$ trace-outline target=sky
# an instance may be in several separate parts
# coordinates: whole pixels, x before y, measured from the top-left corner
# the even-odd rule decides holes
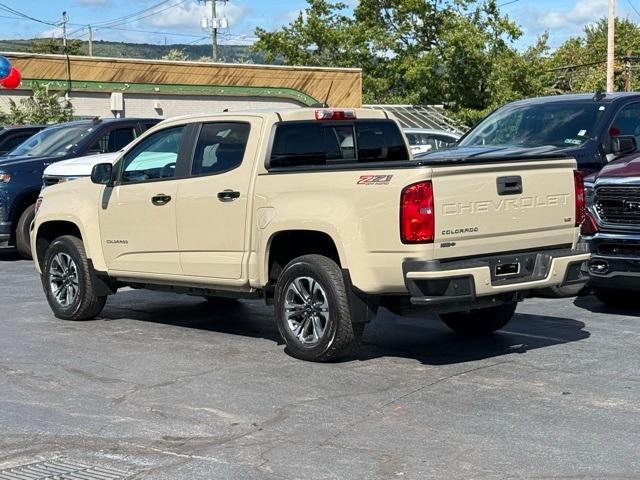
[[[63,10],[68,13],[70,37],[86,39],[88,34],[86,24],[94,25],[94,39],[154,43],[207,43],[206,33],[200,26],[202,17],[209,16],[211,4],[196,0],[143,0],[135,2],[127,0],[0,0],[0,39],[60,36],[60,28],[50,24],[59,23]],[[537,36],[549,30],[551,47],[559,46],[566,38],[580,33],[586,24],[591,23],[607,14],[608,0],[502,0],[502,11],[523,28],[524,36],[516,43],[521,49],[534,42]],[[219,16],[226,16],[229,28],[224,30],[220,43],[245,44],[253,42],[255,27],[273,30],[289,22],[307,5],[304,0],[232,0],[218,2]],[[640,16],[632,7],[640,11],[640,0],[618,0],[618,15],[640,23]],[[9,7],[45,23],[19,17],[6,11],[3,7]],[[139,14],[137,20],[122,17],[159,5],[155,8]],[[100,24],[120,18],[109,27],[100,28]],[[358,0],[348,0],[344,3],[356,4]]]

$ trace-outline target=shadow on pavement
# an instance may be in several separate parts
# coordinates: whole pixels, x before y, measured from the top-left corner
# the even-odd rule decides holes
[[[573,303],[576,307],[584,309],[594,313],[598,313],[615,314],[629,316],[637,316],[640,314],[640,310],[638,307],[630,306],[610,306],[605,304],[600,301],[593,295],[576,297]]]
[[[432,365],[454,364],[495,357],[582,340],[590,336],[583,322],[566,318],[517,313],[504,330],[483,338],[463,338],[452,332],[436,316],[416,317],[399,317],[382,308],[377,318],[366,327],[361,347],[347,360],[363,361],[383,357],[398,357],[418,360],[422,363]],[[121,292],[111,298],[101,317],[106,320],[130,319],[243,336],[266,339],[282,344],[276,325],[272,307],[266,307],[262,301],[239,301],[230,305],[216,306],[198,298],[140,290]]]
[[[16,261],[25,260],[17,253],[16,249],[4,247],[0,247],[0,262],[12,261]]]
[[[462,337],[449,330],[436,316],[418,318],[412,317],[398,317],[386,312],[377,318],[373,327],[365,332],[363,346],[355,358],[363,360],[385,356],[391,356],[416,359],[425,364],[434,365],[454,364],[496,357],[514,353],[525,353],[530,350],[582,340],[589,337],[590,333],[584,329],[585,325],[582,321],[565,318],[516,313],[512,321],[502,330],[488,336],[477,338],[468,338]]]

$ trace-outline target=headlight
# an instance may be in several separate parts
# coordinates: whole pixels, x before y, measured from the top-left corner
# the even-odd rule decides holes
[[[11,179],[11,174],[8,174],[10,173],[0,171],[0,183],[8,183]]]
[[[588,208],[593,206],[593,203],[595,191],[593,184],[587,183],[585,183],[585,197],[586,207]]]
[[[43,200],[43,197],[38,197],[35,204],[35,214],[37,214],[39,210]]]

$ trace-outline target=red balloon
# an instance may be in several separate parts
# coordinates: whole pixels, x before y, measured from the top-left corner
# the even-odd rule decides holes
[[[0,85],[6,89],[15,89],[20,85],[21,81],[21,74],[17,68],[13,67],[7,77],[0,81]]]

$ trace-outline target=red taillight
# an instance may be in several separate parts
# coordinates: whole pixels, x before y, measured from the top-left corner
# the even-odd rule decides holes
[[[583,175],[579,170],[574,170],[575,199],[575,226],[580,226],[584,222],[586,214],[585,189],[583,179]]]
[[[355,111],[351,110],[336,110],[325,109],[321,110],[315,110],[315,120],[352,120],[356,119]]]
[[[400,215],[401,239],[403,243],[431,243],[434,239],[435,220],[434,219],[434,203],[432,182],[426,181],[407,186],[403,190],[401,196],[401,211]]]
[[[599,232],[599,228],[595,220],[591,214],[587,213],[584,221],[581,226],[581,235],[586,236],[591,236]]]

